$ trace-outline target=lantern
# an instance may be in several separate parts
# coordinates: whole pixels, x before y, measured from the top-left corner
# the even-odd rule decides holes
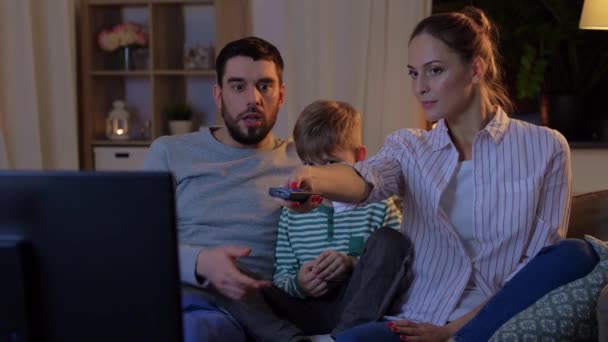
[[[130,113],[124,108],[125,104],[122,100],[117,100],[113,102],[113,109],[108,115],[106,122],[106,135],[109,139],[114,140],[124,140],[129,139],[129,119]]]

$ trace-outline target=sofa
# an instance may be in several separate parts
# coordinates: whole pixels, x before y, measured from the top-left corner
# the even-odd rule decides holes
[[[572,207],[569,225],[568,238],[583,238],[585,234],[590,235],[602,240],[608,241],[608,190],[602,190],[593,192],[584,193],[573,196]],[[597,310],[599,333],[599,341],[608,341],[608,284],[601,292],[598,301]]]
[[[608,189],[599,191],[578,194],[573,196],[572,201],[571,213],[567,238],[578,238],[583,239],[585,235],[590,235],[604,241],[608,241]],[[608,341],[608,284],[602,290],[599,296],[597,305],[598,335],[598,341]],[[322,342],[333,341],[328,335],[320,335],[312,338],[312,342]],[[518,341],[521,336],[515,338],[508,341]],[[402,205],[398,200],[396,205]],[[529,340],[534,342],[534,339]]]

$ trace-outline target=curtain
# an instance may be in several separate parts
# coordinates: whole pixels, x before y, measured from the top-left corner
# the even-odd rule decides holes
[[[287,87],[287,110],[289,134],[298,115],[305,106],[316,99],[335,99],[352,103],[363,115],[364,142],[372,155],[379,150],[388,134],[400,128],[409,127],[424,127],[421,111],[412,94],[410,79],[407,73],[407,48],[409,37],[418,21],[431,13],[432,0],[309,0],[305,1],[289,0],[284,7],[286,12],[284,49],[286,67],[285,76]]]
[[[76,66],[75,0],[1,0],[0,5],[0,85],[0,167],[12,169],[78,169],[78,150]]]

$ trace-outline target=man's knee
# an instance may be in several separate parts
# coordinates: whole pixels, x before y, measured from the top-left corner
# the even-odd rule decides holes
[[[184,342],[228,341],[243,342],[248,341],[243,330],[233,319],[223,312],[219,311],[197,310],[183,313],[183,324]]]

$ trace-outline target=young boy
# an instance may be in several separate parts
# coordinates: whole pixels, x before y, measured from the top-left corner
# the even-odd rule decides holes
[[[297,213],[284,207],[280,216],[273,283],[275,287],[290,295],[293,299],[279,299],[279,307],[290,307],[290,310],[279,311],[303,330],[312,333],[336,333],[353,325],[377,319],[385,312],[392,296],[387,294],[397,281],[403,263],[410,251],[409,241],[398,232],[401,222],[401,215],[391,198],[389,199],[335,214],[330,202],[324,202],[316,209],[307,213]],[[366,159],[367,149],[362,143],[362,116],[348,103],[333,101],[316,101],[305,108],[297,120],[294,129],[294,138],[298,155],[305,164],[322,165],[339,162],[354,163]],[[366,241],[376,230],[378,234],[365,245],[368,254],[364,263],[362,254]],[[362,259],[359,271],[355,271],[360,255]]]

